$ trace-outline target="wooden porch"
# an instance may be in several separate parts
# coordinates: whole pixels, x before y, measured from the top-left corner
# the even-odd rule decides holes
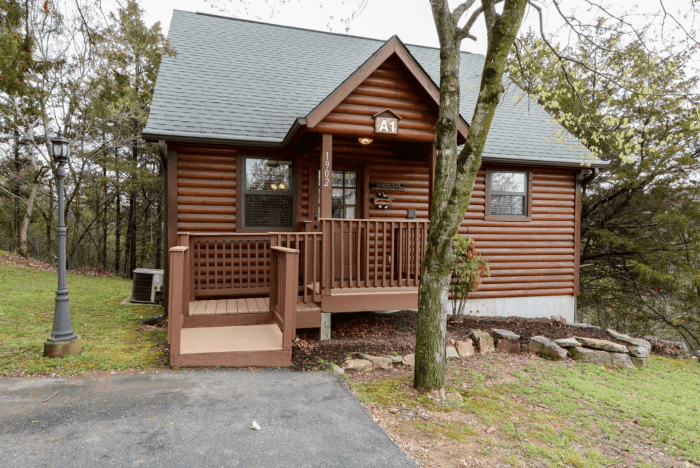
[[[417,308],[420,264],[427,245],[428,222],[413,220],[364,220],[322,219],[319,223],[321,230],[308,232],[236,233],[178,233],[178,246],[170,249],[170,306],[169,339],[171,346],[171,365],[194,366],[287,366],[291,364],[291,343],[298,328],[321,327],[323,313]]]

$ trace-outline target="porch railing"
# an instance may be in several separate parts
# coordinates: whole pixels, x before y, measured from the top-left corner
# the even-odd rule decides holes
[[[282,247],[299,250],[299,275],[297,287],[298,302],[321,302],[321,295],[329,295],[332,289],[418,287],[420,267],[427,245],[428,222],[419,220],[366,220],[320,219],[321,232],[234,233],[228,234],[204,233],[179,233],[178,245],[188,247],[189,283],[189,298],[261,296],[270,294],[271,247]]]
[[[299,302],[320,302],[321,298],[321,282],[323,265],[322,258],[322,233],[318,232],[283,232],[279,233],[270,233],[272,247],[277,246],[299,250],[299,275],[300,287]]]
[[[420,265],[427,247],[428,222],[416,220],[364,220],[322,219],[323,247],[323,263],[326,267],[322,289],[372,288],[385,287],[416,287],[419,283]]]

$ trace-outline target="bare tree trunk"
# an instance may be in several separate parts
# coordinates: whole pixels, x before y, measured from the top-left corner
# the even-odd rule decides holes
[[[466,2],[451,12],[447,0],[431,0],[431,7],[440,42],[440,109],[435,131],[435,141],[437,152],[434,189],[430,207],[430,227],[427,251],[421,265],[421,280],[419,290],[419,308],[416,341],[414,385],[425,390],[444,390],[445,350],[448,287],[454,260],[453,241],[468,206],[477,172],[481,164],[481,156],[495,111],[503,90],[501,82],[507,56],[521,24],[527,0],[506,0],[501,14],[496,13],[494,0],[482,0],[482,6],[474,12],[463,28],[457,27],[461,17],[466,11]],[[461,41],[470,34],[469,28],[482,12],[487,26],[488,46],[478,97],[467,138],[461,152],[457,152],[460,92],[459,71]]]
[[[107,252],[108,234],[108,222],[109,212],[108,189],[106,161],[103,166],[103,195],[104,203],[107,205],[103,211],[102,224],[102,250],[101,254],[102,258],[102,270],[106,271],[108,268],[108,256]]]
[[[20,255],[27,257],[28,255],[28,248],[27,237],[28,229],[32,216],[40,182],[40,175],[37,174],[32,184],[32,185],[29,197],[25,205],[25,210],[20,231]]]
[[[162,269],[163,236],[163,196],[159,196],[157,199],[156,208],[156,215],[153,220],[156,220],[156,248],[154,249],[155,253],[155,269]],[[162,164],[158,164],[159,171],[159,175],[162,181],[164,173]],[[162,191],[162,184],[161,189]]]
[[[118,151],[115,146],[115,172],[116,210],[115,242],[115,270],[117,274],[121,274],[120,268],[121,250],[121,203],[120,180],[120,175],[118,167]]]
[[[15,127],[13,132],[14,140],[14,148],[13,155],[14,159],[13,204],[13,222],[12,226],[13,230],[13,239],[14,243],[12,251],[17,252],[20,244],[21,202],[21,175],[22,165],[20,157],[20,143],[19,130]]]
[[[136,214],[137,192],[134,188],[132,183],[129,194],[129,207],[127,233],[127,247],[129,263],[129,269],[128,274],[131,275],[137,264],[136,237]],[[138,149],[136,136],[134,137],[132,143],[132,163],[133,161],[132,171],[130,178],[135,181],[135,175],[138,164]]]

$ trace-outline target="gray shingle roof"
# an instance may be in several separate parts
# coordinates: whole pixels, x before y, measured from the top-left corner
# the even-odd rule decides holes
[[[379,40],[288,27],[174,10],[168,38],[177,55],[163,58],[144,135],[148,139],[187,139],[257,145],[280,145],[297,120],[306,116],[385,43]],[[495,116],[483,156],[485,160],[540,162],[544,164],[578,165],[588,151],[567,133],[564,142],[557,142],[557,134],[562,130],[543,109],[526,97],[516,105],[512,99],[523,94],[516,86],[510,86]],[[469,123],[476,98],[484,56],[463,52],[460,73],[462,84],[461,113]],[[408,45],[408,49],[435,83],[439,83],[439,49]]]

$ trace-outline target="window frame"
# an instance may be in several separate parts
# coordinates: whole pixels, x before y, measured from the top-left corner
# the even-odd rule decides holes
[[[297,217],[298,208],[297,203],[298,196],[297,189],[297,162],[295,158],[276,155],[267,155],[263,153],[243,155],[237,157],[237,197],[236,232],[259,233],[287,231],[296,231],[298,222]],[[248,159],[282,160],[287,161],[292,161],[290,168],[290,186],[288,192],[292,197],[292,225],[289,227],[254,227],[246,226],[245,221],[245,198],[248,193],[284,196],[282,194],[287,192],[279,192],[247,189],[247,180],[246,163]]]
[[[484,221],[515,222],[527,222],[532,220],[532,203],[533,171],[519,168],[499,167],[486,169],[485,180],[485,204]],[[498,173],[503,172],[522,173],[526,175],[525,179],[526,183],[525,195],[526,199],[524,204],[525,214],[511,215],[490,215],[490,207],[492,176],[493,173]],[[505,192],[494,192],[494,194],[501,195],[509,195]],[[516,195],[516,193],[509,193],[512,195]]]

